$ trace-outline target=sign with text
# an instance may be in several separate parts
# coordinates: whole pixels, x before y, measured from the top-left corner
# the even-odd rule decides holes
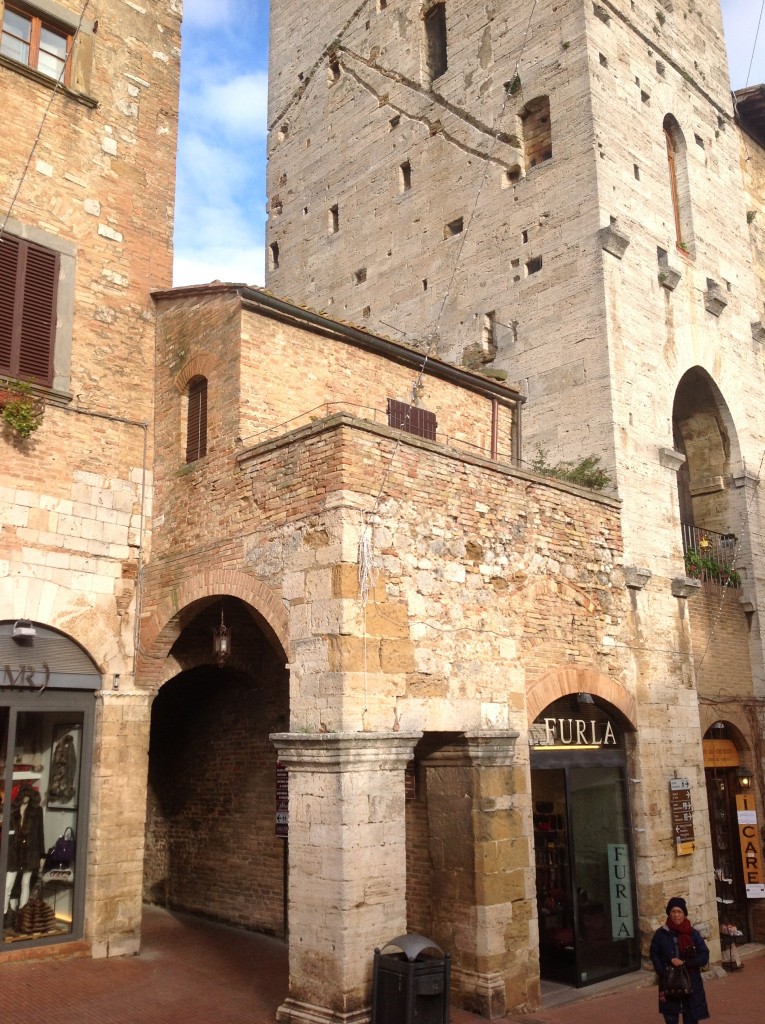
[[[757,816],[754,795],[749,793],[736,794],[737,815],[743,872],[747,898],[765,898],[765,882],[763,876],[762,854],[757,825]]]
[[[695,837],[693,819],[693,812],[689,780],[685,778],[672,778],[670,782],[670,804],[673,838],[678,856],[689,855],[695,851]]]
[[[276,800],[275,833],[277,837],[287,838],[289,821],[288,810],[288,771],[278,760],[276,763]]]
[[[634,938],[635,932],[629,860],[629,847],[625,844],[608,844],[608,860],[611,906],[612,937],[616,940],[628,938]]]

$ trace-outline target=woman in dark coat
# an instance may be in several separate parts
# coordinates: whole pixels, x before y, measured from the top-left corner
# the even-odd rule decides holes
[[[667,1024],[677,1024],[681,1011],[684,1024],[692,1024],[710,1018],[700,969],[709,962],[709,950],[700,933],[692,927],[687,915],[686,901],[680,897],[673,897],[666,906],[667,920],[654,934],[650,949],[650,958],[659,978],[659,1011],[664,1017]],[[692,990],[689,997],[682,999],[669,999],[661,989],[661,979],[664,972],[670,965],[680,966],[684,964],[688,970]]]

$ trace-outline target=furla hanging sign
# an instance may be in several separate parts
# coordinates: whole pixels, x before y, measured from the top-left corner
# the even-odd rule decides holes
[[[531,746],[536,750],[593,750],[619,747],[619,733],[609,719],[597,706],[590,702],[584,702],[577,705],[576,712],[572,715],[570,702],[557,702],[548,708],[533,724],[530,731]],[[586,694],[581,696],[590,697]]]

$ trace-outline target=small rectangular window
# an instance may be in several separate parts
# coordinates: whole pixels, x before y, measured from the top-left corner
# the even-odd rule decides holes
[[[389,398],[387,402],[388,426],[431,440],[436,440],[437,422],[435,413]]]
[[[354,284],[358,285],[365,282],[367,278],[367,268],[360,268],[354,272]]]
[[[447,224],[444,229],[444,239],[460,234],[463,230],[463,218],[460,217]]]
[[[277,242],[274,242],[269,245],[269,259],[270,267],[269,269],[273,271],[279,268],[279,246]]]
[[[332,234],[339,232],[339,208],[337,204],[330,207],[328,217],[328,232]]]
[[[526,271],[527,277],[537,273],[542,270],[543,261],[541,255],[526,262]]]
[[[402,193],[410,190],[412,185],[412,176],[411,165],[409,161],[407,161],[400,165],[399,172],[399,178],[400,190]]]

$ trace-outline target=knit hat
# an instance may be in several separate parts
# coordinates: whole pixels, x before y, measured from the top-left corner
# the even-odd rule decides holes
[[[668,902],[666,909],[666,914],[669,915],[672,909],[677,907],[681,909],[687,918],[688,914],[686,900],[681,897],[672,897]]]

